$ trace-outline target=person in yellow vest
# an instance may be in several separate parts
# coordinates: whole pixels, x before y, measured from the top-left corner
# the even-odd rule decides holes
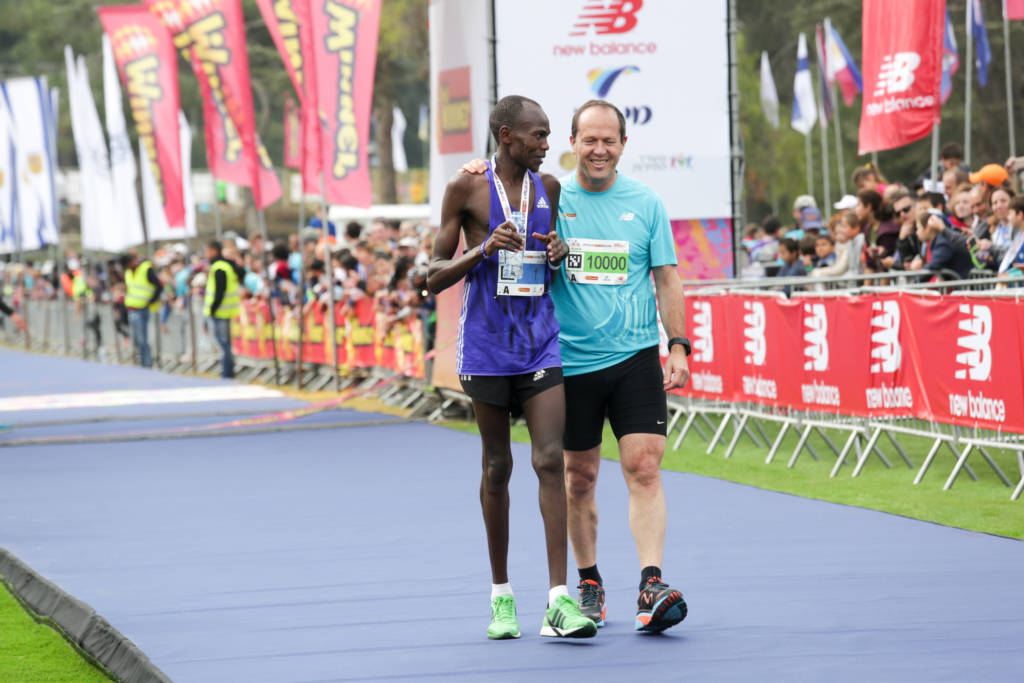
[[[213,239],[206,246],[206,256],[210,264],[209,275],[206,281],[204,315],[211,319],[215,338],[223,353],[221,377],[226,378],[234,378],[234,369],[230,329],[231,320],[239,314],[240,304],[240,294],[238,266],[223,256],[221,244]]]
[[[148,326],[150,313],[157,310],[163,286],[159,279],[151,261],[140,259],[136,253],[130,252],[120,256],[120,264],[124,270],[126,290],[125,301],[133,343],[142,367],[152,367],[152,359],[148,336]]]

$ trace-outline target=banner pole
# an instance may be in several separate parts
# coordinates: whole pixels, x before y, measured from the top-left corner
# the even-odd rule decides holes
[[[1012,86],[1011,61],[1011,51],[1009,25],[1009,21],[1007,17],[1006,4],[1005,0],[1003,3],[1003,26],[1005,66],[1006,93],[1008,126],[1009,146],[1009,157],[1016,157],[1015,138],[1015,129],[1013,95]]]
[[[211,179],[213,186],[213,207],[215,222],[215,234],[217,242],[222,242],[223,237],[222,222],[219,205],[219,201],[217,183],[217,179],[212,173],[212,168],[211,170]]]
[[[838,192],[841,196],[846,194],[845,173],[845,168],[840,119],[840,114],[834,86],[832,84],[829,88],[829,95],[832,101],[835,123],[834,127],[835,131],[835,140],[837,155],[838,187]]]
[[[825,113],[825,108],[823,104],[820,108],[820,114],[821,118],[820,125],[821,148],[823,168],[823,195],[822,216],[824,219],[825,213],[831,207],[830,196],[830,175],[828,149],[827,120]],[[819,92],[821,98],[829,97],[828,88],[824,73],[819,60],[818,68],[820,77],[818,82],[826,83],[825,92]]]
[[[813,197],[814,192],[813,185],[812,162],[812,150],[811,146],[810,131],[805,136],[805,164],[807,180],[807,193]]]
[[[280,370],[278,358],[276,339],[277,333],[275,322],[275,317],[273,297],[273,282],[270,278],[269,267],[269,251],[270,243],[268,236],[265,218],[265,213],[264,209],[258,209],[258,218],[263,246],[262,259],[264,275],[267,285],[269,319],[271,328],[271,339],[275,378],[275,385],[280,385]]]
[[[931,170],[930,176],[933,184],[937,182],[937,178],[939,161],[939,144],[940,122],[937,118],[933,126],[931,145],[931,158],[930,156]]]
[[[338,367],[338,356],[335,309],[334,288],[334,276],[328,230],[329,218],[328,204],[326,200],[326,188],[324,171],[320,172],[322,222],[322,232],[324,244],[325,276],[328,295],[330,342],[332,351],[334,383],[336,392],[340,392],[340,377]]]
[[[301,390],[303,385],[303,364],[304,322],[303,310],[305,301],[306,271],[305,260],[303,252],[302,231],[305,225],[305,202],[304,185],[300,175],[300,190],[299,213],[297,231],[299,243],[300,263],[300,270],[299,289],[296,304],[298,327],[298,343],[296,355],[296,389]]]
[[[967,0],[966,5],[966,66],[965,105],[964,124],[965,128],[964,161],[970,168],[971,162],[971,113],[973,69],[973,35],[972,31],[973,17],[972,0]]]

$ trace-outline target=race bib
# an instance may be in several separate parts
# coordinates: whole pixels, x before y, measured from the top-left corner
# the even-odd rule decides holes
[[[629,256],[629,241],[570,238],[565,241],[570,251],[564,263],[569,281],[573,283],[592,285],[624,285],[628,278]]]
[[[540,296],[544,294],[545,288],[545,275],[547,256],[545,251],[510,252],[500,249],[496,296]]]

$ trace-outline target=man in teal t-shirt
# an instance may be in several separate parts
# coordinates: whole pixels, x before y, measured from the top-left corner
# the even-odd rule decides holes
[[[683,386],[689,376],[682,290],[675,268],[677,263],[670,225],[662,200],[649,188],[615,170],[626,141],[624,116],[614,105],[596,99],[583,104],[573,117],[571,141],[577,158],[577,172],[562,180],[557,230],[571,251],[552,284],[552,295],[559,324],[566,402],[566,427],[563,439],[565,460],[569,535],[579,570],[580,610],[599,625],[605,623],[604,592],[596,561],[597,511],[595,492],[604,422],[606,414],[618,442],[623,472],[630,494],[630,521],[642,569],[635,630],[657,633],[683,620],[688,612],[682,593],[662,582],[661,571],[667,514],[659,469],[666,442],[666,390]],[[657,322],[658,308],[669,337],[670,356],[662,370]]]

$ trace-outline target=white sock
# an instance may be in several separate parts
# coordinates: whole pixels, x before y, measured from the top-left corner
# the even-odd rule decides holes
[[[496,597],[503,596],[513,596],[513,592],[510,583],[507,582],[502,584],[492,584],[491,597],[492,602]]]
[[[549,597],[548,606],[553,605],[557,597],[562,595],[566,596],[570,595],[567,589],[567,585],[560,585],[549,588]]]

